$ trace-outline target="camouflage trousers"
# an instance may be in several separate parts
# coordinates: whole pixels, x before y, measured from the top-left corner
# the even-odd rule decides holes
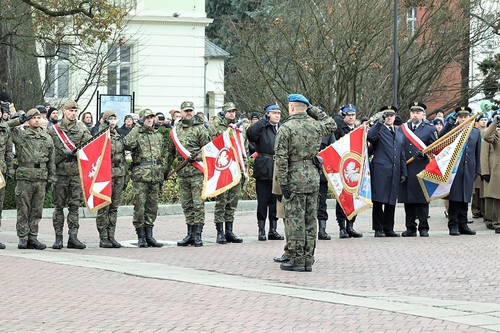
[[[16,223],[17,234],[20,239],[37,239],[38,231],[38,225],[42,217],[44,199],[46,190],[45,191],[46,181],[36,181],[18,180],[16,186],[15,191],[17,211],[17,225]]]
[[[186,224],[194,225],[197,224],[204,225],[205,216],[204,205],[204,201],[201,197],[203,182],[203,175],[202,173],[188,177],[178,177],[179,189],[179,194],[182,208],[185,216]]]
[[[96,220],[96,224],[99,235],[101,239],[115,236],[115,232],[117,219],[117,212],[121,202],[125,178],[126,177],[122,176],[118,177],[112,177],[112,188],[111,203],[105,207],[98,210]]]
[[[229,222],[234,222],[234,214],[237,207],[241,192],[241,186],[239,182],[238,184],[225,192],[221,194],[216,197],[216,202],[214,212],[214,223]]]
[[[83,199],[80,177],[78,176],[66,176],[58,175],[56,182],[54,185],[52,193],[53,202],[55,206],[53,214],[53,225],[56,235],[63,235],[64,219],[65,219],[63,210],[67,205],[68,209],[67,221],[68,227],[68,235],[77,236],[79,227],[79,208],[82,203]]]
[[[157,216],[158,206],[158,202],[160,187],[160,182],[135,182],[133,182],[132,191],[132,200],[134,207],[133,220],[133,224],[136,229],[140,227],[153,227]]]
[[[317,221],[316,217],[318,202],[318,191],[311,193],[292,193],[290,199],[282,199],[284,205],[286,220],[285,227],[285,231],[287,238],[287,247],[291,260],[291,264],[302,265],[312,265],[314,262],[314,253],[316,245],[317,227]]]

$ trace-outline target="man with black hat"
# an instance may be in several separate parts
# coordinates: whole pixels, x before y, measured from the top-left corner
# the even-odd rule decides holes
[[[52,194],[53,202],[55,206],[53,214],[53,224],[55,232],[55,241],[51,248],[56,249],[62,249],[63,247],[64,207],[68,207],[67,221],[69,238],[67,244],[67,248],[85,249],[86,245],[81,242],[78,238],[79,222],[79,208],[82,202],[82,190],[78,164],[75,149],[80,145],[89,140],[91,136],[84,124],[77,120],[78,106],[76,102],[72,100],[68,100],[63,106],[63,117],[60,123],[54,125],[47,130],[52,138],[55,147],[56,161],[56,171],[57,179],[53,187]]]
[[[395,220],[394,220],[399,184],[406,181],[407,175],[406,161],[403,149],[403,142],[404,138],[403,134],[394,127],[397,109],[395,106],[384,106],[379,111],[383,113],[379,120],[370,128],[367,135],[367,139],[372,145],[373,157],[370,163],[372,198],[373,203],[372,216],[372,227],[375,232],[374,237],[399,237],[400,235],[394,231]]]
[[[163,183],[165,173],[167,170],[165,145],[163,137],[154,127],[155,115],[151,109],[142,109],[139,114],[141,118],[138,125],[133,128],[123,141],[124,145],[131,150],[132,161],[131,178],[133,182],[133,201],[134,207],[133,222],[138,238],[138,247],[163,247],[162,243],[157,242],[153,236],[154,223],[157,217],[159,193],[161,189],[159,185]]]
[[[474,235],[477,233],[468,227],[468,205],[471,201],[473,188],[474,180],[481,172],[480,162],[481,136],[480,132],[477,128],[473,127],[466,142],[449,194],[445,199],[449,200],[448,221],[449,235],[454,236],[458,236],[462,234]],[[440,137],[447,133],[470,117],[472,111],[470,107],[466,106],[460,106],[456,108],[454,113],[449,117],[445,126],[439,134]]]
[[[281,263],[280,268],[283,270],[301,272],[311,272],[314,261],[314,253],[316,245],[317,219],[316,220],[319,184],[319,164],[316,156],[319,152],[319,148],[322,138],[336,129],[336,122],[322,110],[316,107],[312,107],[307,98],[299,94],[290,94],[288,98],[288,110],[290,115],[281,127],[276,138],[275,146],[276,180],[280,185],[286,219],[285,234],[287,238],[287,248],[290,256],[289,261]]]
[[[243,184],[245,180],[245,175],[241,175],[241,182],[223,193],[217,196],[214,211],[214,221],[217,232],[216,242],[219,244],[234,243],[243,243],[242,239],[237,237],[233,232],[234,220],[234,214],[237,207]],[[222,113],[215,117],[208,129],[209,134],[212,140],[227,130],[229,126],[235,126],[237,108],[233,102],[229,102],[224,104]],[[225,225],[225,233],[224,230],[224,223]],[[201,119],[200,115],[197,116]]]
[[[49,128],[58,123],[59,119],[58,118],[58,113],[59,115],[57,108],[53,107],[50,107],[47,113],[47,118],[48,122],[47,127]]]
[[[168,166],[168,170],[172,165],[174,158],[178,159],[179,163],[188,162],[186,166],[177,172],[178,178],[180,200],[187,226],[187,234],[182,241],[177,242],[177,246],[186,246],[193,245],[197,247],[203,246],[202,233],[205,217],[204,202],[201,197],[204,179],[202,157],[199,153],[204,145],[210,142],[210,137],[207,129],[204,125],[204,120],[194,114],[194,104],[190,101],[184,101],[181,105],[181,114],[182,118],[170,132],[172,140],[167,142]]]
[[[426,105],[420,102],[414,102],[409,105],[410,113],[410,120],[397,129],[404,135],[403,146],[404,153],[407,160],[415,156],[415,160],[407,165],[408,178],[399,186],[398,198],[398,202],[404,203],[406,230],[400,235],[404,237],[413,237],[417,236],[417,218],[419,221],[418,230],[421,237],[428,237],[429,226],[428,222],[429,210],[429,204],[418,181],[417,174],[423,170],[428,163],[428,158],[420,152],[437,139],[437,134],[434,126],[425,120]]]
[[[334,133],[335,139],[338,140],[342,137],[350,132],[355,129],[355,123],[356,119],[357,107],[351,104],[346,105],[342,106],[338,115],[334,116],[335,121],[337,125],[337,128]],[[337,220],[339,227],[339,239],[354,238],[359,238],[364,237],[362,233],[356,231],[353,227],[353,225],[356,219],[356,215],[350,220],[348,219],[339,203],[337,201],[335,211]],[[326,221],[325,224],[326,227]]]
[[[17,222],[16,227],[19,240],[18,249],[35,249],[42,250],[46,248],[46,245],[38,241],[38,225],[42,217],[43,205],[46,191],[51,184],[55,183],[56,179],[55,160],[55,150],[53,141],[49,134],[40,127],[41,119],[41,113],[36,109],[30,109],[26,114],[12,120],[7,123],[11,128],[12,134],[12,139],[16,149],[16,158],[18,162],[18,167],[16,171],[16,192]],[[18,126],[25,123],[26,121],[28,125],[22,131]]]
[[[134,125],[133,117],[131,114],[127,114],[124,118],[124,123],[121,127],[117,129],[117,132],[123,137],[125,137],[131,131],[135,124]]]
[[[269,231],[267,236],[269,240],[282,240],[285,238],[277,232],[277,228],[276,203],[277,199],[276,195],[272,194],[272,187],[274,160],[274,151],[275,139],[280,125],[281,115],[281,110],[277,104],[270,104],[264,108],[265,116],[249,127],[246,134],[249,141],[254,142],[256,152],[258,154],[255,160],[253,168],[253,176],[256,180],[257,210],[258,232],[258,241],[266,241],[265,223],[267,217],[269,220]]]

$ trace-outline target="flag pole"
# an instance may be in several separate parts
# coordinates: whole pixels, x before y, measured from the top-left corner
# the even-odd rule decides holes
[[[110,127],[109,125],[103,129],[86,141],[77,146],[74,150],[71,151],[71,153],[76,154],[76,152],[84,147],[90,143],[95,140],[102,134],[107,131]],[[56,162],[56,166],[58,165],[67,159],[67,157],[65,157]]]

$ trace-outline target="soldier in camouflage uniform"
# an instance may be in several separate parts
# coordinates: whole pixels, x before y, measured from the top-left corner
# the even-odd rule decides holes
[[[10,132],[9,127],[6,123],[1,122],[0,125],[0,170],[4,178],[5,183],[11,175],[12,177],[14,170],[12,160],[13,160],[12,145],[12,140]],[[1,224],[1,216],[3,208],[6,187],[0,188],[0,226]],[[5,249],[5,245],[0,242],[0,249]],[[3,111],[3,105],[2,108]]]
[[[245,179],[245,175],[242,175],[242,181],[230,189],[216,197],[216,201],[214,213],[214,222],[216,226],[217,234],[216,242],[219,244],[234,243],[243,243],[242,239],[237,237],[233,232],[234,215],[239,199],[243,183]],[[215,117],[208,129],[211,139],[215,138],[227,130],[228,126],[236,122],[236,112],[237,110],[234,103],[230,102],[224,105],[223,110],[219,115]],[[226,230],[224,234],[224,224],[225,223]]]
[[[283,262],[280,266],[281,270],[298,271],[312,271],[316,241],[317,224],[316,215],[318,203],[319,179],[319,164],[316,157],[322,138],[336,129],[336,122],[323,111],[314,107],[310,108],[310,103],[305,97],[299,94],[288,95],[288,102],[289,118],[284,121],[276,138],[275,147],[275,158],[277,171],[276,178],[280,184],[285,212],[286,234],[290,258],[290,262]]]
[[[202,171],[196,168],[193,164],[201,161],[201,154],[193,158],[193,153],[198,153],[204,145],[210,142],[210,138],[207,130],[204,124],[204,119],[194,114],[194,105],[191,101],[186,101],[181,104],[181,112],[182,118],[172,130],[177,138],[177,142],[170,141],[167,148],[168,154],[168,163],[169,169],[175,157],[181,163],[185,160],[177,149],[182,149],[189,164],[177,172],[179,187],[179,195],[187,226],[187,234],[185,238],[177,243],[178,246],[184,246],[193,245],[197,247],[203,246],[201,235],[205,217],[204,206],[204,202],[201,197],[204,177]]]
[[[138,238],[138,247],[161,247],[164,245],[156,241],[153,236],[154,223],[157,216],[159,194],[166,170],[166,160],[163,136],[154,127],[155,114],[149,109],[142,109],[139,114],[141,118],[139,122],[129,133],[123,140],[127,150],[131,150],[132,162],[131,178],[133,182],[133,186],[132,190],[134,207],[133,222]]]
[[[11,131],[16,150],[16,156],[18,163],[18,167],[16,171],[16,179],[17,183],[15,188],[17,212],[17,223],[16,227],[19,240],[18,249],[35,249],[42,250],[46,248],[46,245],[38,241],[37,237],[38,233],[38,225],[42,216],[44,199],[46,190],[50,184],[54,183],[56,179],[55,172],[55,156],[53,140],[40,126],[41,122],[41,113],[36,109],[31,109],[26,114],[19,117],[8,122],[9,127],[13,127]],[[15,127],[27,121],[30,126],[23,129]]]
[[[69,240],[68,238],[67,248],[85,249],[86,245],[81,242],[77,237],[79,228],[79,208],[83,200],[83,196],[78,164],[76,154],[70,149],[73,145],[75,148],[89,140],[91,136],[85,125],[77,120],[78,106],[75,101],[69,100],[63,106],[63,117],[59,123],[49,128],[48,131],[52,138],[54,143],[56,156],[56,171],[57,179],[53,187],[52,196],[55,207],[53,214],[53,224],[55,232],[55,241],[52,247],[54,249],[62,249],[63,245],[64,207],[68,206],[68,214],[67,219]],[[62,142],[68,139],[70,140],[70,144]]]
[[[108,205],[98,210],[96,220],[96,225],[99,233],[100,241],[99,246],[105,248],[120,248],[122,245],[115,240],[115,232],[117,220],[117,211],[121,203],[123,188],[124,190],[126,172],[125,149],[122,136],[117,131],[117,117],[113,111],[107,110],[103,115],[104,123],[99,126],[99,131],[103,130],[109,126],[110,130],[111,146],[112,180],[112,189],[111,204]]]

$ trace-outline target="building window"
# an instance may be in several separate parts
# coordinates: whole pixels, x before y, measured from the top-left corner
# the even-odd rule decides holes
[[[409,33],[411,37],[415,36],[415,35],[417,31],[417,12],[415,7],[411,7],[408,11],[407,16],[407,23],[409,31]]]
[[[109,47],[108,54],[109,57],[107,86],[108,94],[117,95],[130,95],[131,71],[131,67],[130,58],[131,54],[130,46],[121,46],[113,45]]]
[[[57,49],[55,45],[47,45],[46,50],[46,54],[49,56],[46,68],[46,79],[47,89],[45,95],[46,98],[57,98],[64,99],[69,97],[69,70],[70,66],[69,57],[70,49],[69,45],[60,45]]]

